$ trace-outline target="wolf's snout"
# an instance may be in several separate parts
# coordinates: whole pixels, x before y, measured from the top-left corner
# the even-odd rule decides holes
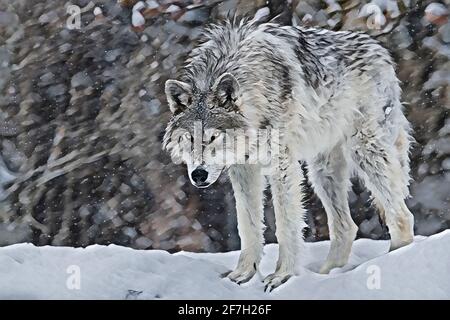
[[[204,184],[206,181],[208,177],[208,172],[205,170],[201,168],[196,168],[191,174],[192,179],[196,185],[200,186]]]

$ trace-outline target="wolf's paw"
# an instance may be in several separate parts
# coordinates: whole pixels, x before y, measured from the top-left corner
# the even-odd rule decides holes
[[[256,268],[250,268],[246,270],[242,270],[238,268],[237,269],[233,271],[223,275],[224,276],[228,278],[232,281],[238,284],[242,284],[247,282],[252,279],[256,272]]]
[[[263,282],[265,286],[264,291],[266,292],[270,292],[276,288],[283,284],[293,275],[292,273],[284,272],[276,272],[267,276],[263,281]]]
[[[351,251],[353,241],[356,235],[357,228],[355,224],[354,227],[348,232],[339,241],[335,240],[332,240],[328,255],[325,262],[322,266],[319,272],[321,274],[328,274],[332,269],[342,267],[347,264]]]
[[[398,239],[391,237],[390,247],[389,251],[393,251],[397,249],[412,243],[413,241],[413,236],[409,236],[411,237],[404,237],[403,239],[399,238]]]
[[[322,266],[320,269],[319,273],[322,274],[329,274],[329,273],[332,269],[337,268],[343,267],[346,263],[348,261],[341,261],[331,260],[327,260]]]
[[[413,242],[414,238],[414,217],[405,206],[405,208],[402,213],[395,216],[395,219],[392,218],[387,222],[391,238],[389,251],[392,251],[407,245]]]

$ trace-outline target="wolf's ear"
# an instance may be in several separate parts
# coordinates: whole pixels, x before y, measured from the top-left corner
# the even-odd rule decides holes
[[[179,81],[175,80],[167,80],[165,84],[165,91],[169,105],[169,107],[172,112],[173,113],[182,111],[187,108],[190,103],[192,95],[192,90],[190,85],[184,82]]]
[[[223,107],[228,109],[233,108],[235,102],[238,96],[239,86],[237,79],[233,75],[229,73],[224,73],[218,78],[213,86],[213,90],[215,93],[219,101],[219,107]]]

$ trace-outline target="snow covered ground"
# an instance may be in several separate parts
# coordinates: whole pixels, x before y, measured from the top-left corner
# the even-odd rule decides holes
[[[263,293],[262,277],[273,271],[276,262],[277,245],[266,245],[260,272],[249,283],[239,286],[226,279],[221,279],[219,275],[233,268],[238,258],[238,252],[207,254],[182,252],[172,255],[164,251],[153,250],[141,251],[113,245],[107,246],[96,245],[85,248],[51,247],[36,247],[30,244],[19,244],[0,248],[0,299],[190,299],[405,299],[437,299],[450,298],[450,230],[428,237],[416,237],[414,244],[386,254],[389,242],[360,239],[355,242],[349,264],[343,268],[332,270],[331,275],[321,275],[316,273],[328,250],[329,242],[307,243],[308,252],[299,275],[291,279],[283,286],[270,293]]]

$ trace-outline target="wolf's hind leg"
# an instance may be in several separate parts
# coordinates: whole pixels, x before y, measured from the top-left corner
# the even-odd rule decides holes
[[[351,217],[348,201],[348,192],[350,181],[350,177],[348,165],[341,145],[337,145],[329,154],[323,155],[319,155],[312,163],[308,164],[309,174],[309,178],[313,186],[325,209],[327,215],[331,244],[329,252],[325,262],[320,270],[320,273],[328,273],[331,269],[344,266],[348,261],[352,245],[358,229]]]
[[[264,240],[263,235],[264,227],[263,204],[264,178],[261,174],[259,167],[255,165],[234,165],[229,170],[229,174],[232,184],[235,196],[238,227],[238,231],[241,241],[241,252],[236,269],[227,275],[227,277],[238,284],[247,282],[254,276],[262,256]]]
[[[389,145],[378,139],[376,134],[360,132],[356,137],[359,139],[358,146],[353,153],[353,157],[357,166],[359,167],[359,174],[375,199],[376,204],[384,214],[385,221],[388,227],[391,238],[391,243],[390,250],[393,250],[413,242],[413,230],[414,218],[405,203],[404,199],[408,196],[409,166],[407,159],[407,154],[400,154],[407,152],[407,148],[401,148],[397,145],[398,139],[402,139],[403,131],[400,131],[399,137],[397,138],[396,145]]]
[[[303,177],[301,167],[297,161],[292,161],[289,157],[281,156],[280,163],[274,174],[269,177],[270,181],[274,209],[276,221],[276,235],[279,246],[279,255],[275,272],[264,279],[265,289],[271,291],[288,280],[295,273],[296,263],[299,251],[303,242],[303,235],[302,230],[306,225],[304,222],[304,210],[302,204],[302,195],[301,184]]]

